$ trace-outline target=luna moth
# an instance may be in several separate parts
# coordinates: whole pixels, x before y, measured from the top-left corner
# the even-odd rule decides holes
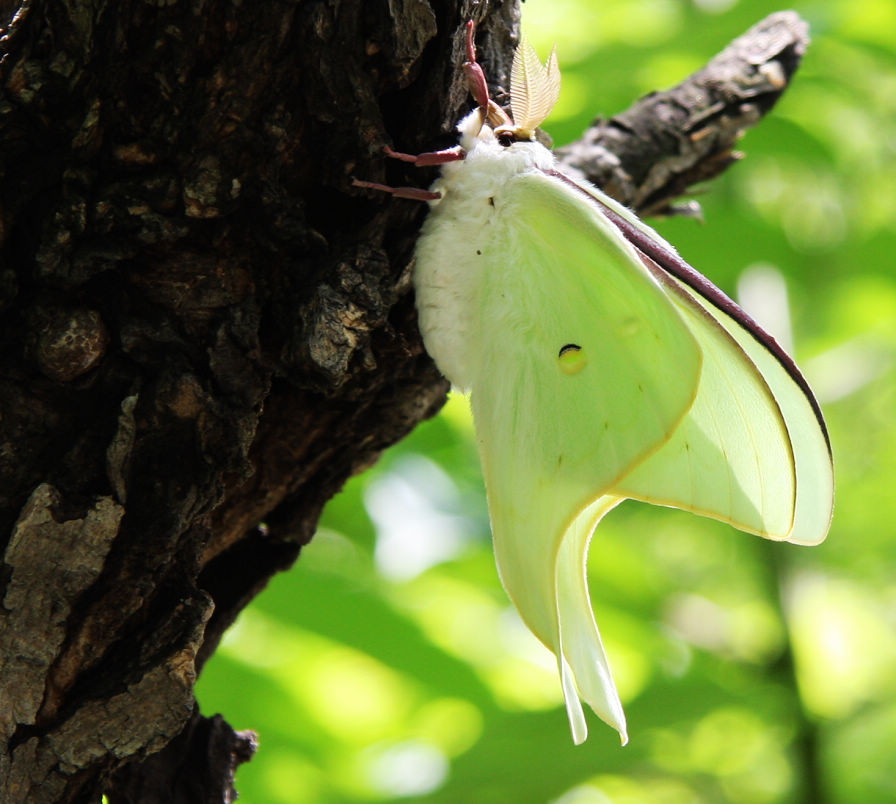
[[[502,582],[528,627],[555,654],[574,742],[581,743],[588,734],[580,698],[627,741],[625,717],[591,608],[585,571],[588,543],[601,517],[626,498],[688,510],[769,539],[811,545],[826,538],[833,507],[833,475],[830,443],[820,407],[802,374],[781,347],[726,295],[680,258],[674,248],[630,211],[593,186],[565,175],[533,134],[557,100],[561,83],[555,52],[544,66],[524,40],[516,51],[511,71],[510,115],[489,98],[485,76],[475,57],[472,22],[468,23],[465,71],[477,107],[460,121],[458,147],[417,156],[388,152],[391,156],[421,165],[442,164],[441,176],[429,191],[355,182],[432,205],[416,246],[414,280],[420,328],[427,351],[454,386],[469,392],[487,494],[496,559]]]

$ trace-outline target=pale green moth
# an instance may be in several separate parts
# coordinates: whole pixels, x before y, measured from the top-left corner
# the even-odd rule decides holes
[[[594,187],[561,174],[552,155],[533,135],[558,98],[560,78],[554,53],[544,67],[525,41],[516,51],[511,76],[511,117],[489,99],[485,78],[476,61],[469,22],[467,76],[478,107],[459,123],[459,147],[418,157],[389,153],[416,164],[442,164],[442,175],[430,192],[357,183],[430,202],[431,210],[417,245],[414,278],[421,331],[429,354],[452,384],[469,392],[484,473],[497,563],[503,584],[529,628],[556,656],[574,742],[580,743],[588,736],[580,697],[627,742],[625,718],[591,608],[584,571],[588,542],[601,517],[626,498],[689,510],[770,539],[810,545],[825,539],[832,514],[833,478],[830,446],[821,410],[803,376],[777,343],[716,287],[680,259],[673,247],[626,209]]]

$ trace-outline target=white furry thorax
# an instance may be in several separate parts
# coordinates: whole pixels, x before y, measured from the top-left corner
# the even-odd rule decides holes
[[[484,272],[490,269],[483,257],[487,245],[494,246],[494,238],[505,236],[500,201],[502,187],[515,176],[534,171],[545,171],[554,167],[554,156],[538,142],[515,142],[509,146],[501,145],[489,125],[482,125],[480,110],[476,108],[457,125],[465,159],[444,164],[441,177],[430,188],[441,193],[441,198],[431,202],[431,209],[416,246],[414,276],[419,323],[426,348],[443,374],[457,387],[467,391],[472,384],[478,352],[480,295]]]

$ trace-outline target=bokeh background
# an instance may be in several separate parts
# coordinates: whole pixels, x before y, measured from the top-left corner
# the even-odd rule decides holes
[[[896,237],[896,4],[886,0],[819,0],[792,4],[811,24],[813,42],[791,88],[767,120],[741,141],[746,158],[699,196],[706,223],[685,219],[652,221],[692,264],[745,304],[794,351],[826,411],[836,457],[837,505],[829,540],[815,549],[772,544],[690,514],[627,502],[604,520],[593,541],[588,569],[593,603],[629,720],[630,745],[620,749],[615,732],[590,716],[591,736],[583,746],[572,746],[553,658],[522,626],[498,582],[492,556],[485,502],[466,399],[458,396],[329,504],[317,535],[294,569],[278,577],[241,617],[199,679],[198,694],[204,713],[221,712],[233,726],[258,730],[262,749],[237,775],[242,801],[258,804],[381,802],[556,802],[560,804],[678,802],[896,802]],[[523,28],[544,56],[556,41],[564,82],[561,101],[545,127],[559,144],[576,138],[595,114],[611,115],[648,91],[673,85],[778,5],[758,0],[528,0],[523,7]]]

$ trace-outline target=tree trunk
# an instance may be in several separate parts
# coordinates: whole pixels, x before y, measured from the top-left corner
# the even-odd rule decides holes
[[[515,2],[317,0],[238,3],[221,0],[3,0],[0,4],[0,140],[4,174],[0,202],[0,552],[0,801],[7,802],[141,802],[221,802],[233,800],[232,770],[254,752],[253,735],[234,733],[221,718],[200,716],[192,696],[195,677],[229,624],[273,574],[290,566],[312,535],[322,506],[345,481],[441,406],[447,387],[422,349],[413,306],[408,264],[425,207],[352,188],[351,177],[425,186],[435,175],[382,159],[385,143],[410,152],[452,144],[452,125],[469,105],[461,73],[464,20],[476,15],[481,59],[491,80],[505,87],[519,13]],[[720,135],[705,153],[706,138],[681,138],[648,154],[634,145],[618,165],[617,182],[638,187],[653,166],[691,146],[690,178],[712,175],[700,166],[726,164],[734,137],[772,104],[787,80],[754,102],[724,88],[723,123],[706,122],[707,97],[684,109]],[[769,46],[790,77],[805,43],[803,32]],[[688,182],[683,179],[644,191],[645,208],[665,208]]]

